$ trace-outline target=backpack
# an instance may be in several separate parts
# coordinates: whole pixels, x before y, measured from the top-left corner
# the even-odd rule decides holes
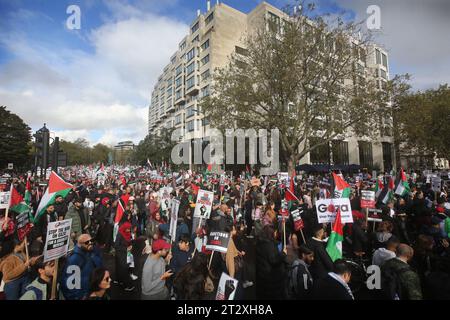
[[[298,294],[299,279],[298,278],[298,267],[300,266],[300,262],[297,260],[295,260],[290,267],[288,271],[288,289],[287,287],[288,293],[288,298],[291,299],[295,299],[295,298]]]
[[[381,286],[382,298],[386,300],[401,300],[402,296],[402,287],[400,277],[404,272],[410,271],[410,267],[406,267],[397,271],[392,268],[387,268],[382,271]]]

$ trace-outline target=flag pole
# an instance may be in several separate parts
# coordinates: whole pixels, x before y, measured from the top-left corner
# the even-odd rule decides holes
[[[286,224],[285,220],[285,217],[283,217],[283,232],[284,244],[284,248],[286,248],[286,233],[285,222]]]
[[[306,242],[304,234],[302,229],[300,229],[301,234],[304,244],[306,244]]]
[[[212,252],[208,266],[209,271],[210,270],[212,261],[215,251],[212,251]]]
[[[55,268],[54,272],[52,285],[51,300],[56,300],[56,296],[57,282],[58,269],[59,261],[59,257],[55,262]]]
[[[27,263],[29,260],[29,256],[28,243],[27,236],[25,236],[24,239],[25,243],[26,259]]]

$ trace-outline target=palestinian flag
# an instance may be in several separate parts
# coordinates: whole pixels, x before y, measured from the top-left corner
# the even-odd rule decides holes
[[[119,225],[123,217],[125,211],[120,200],[118,203],[115,217],[114,222],[113,236],[113,240],[115,241],[118,233],[119,227]]]
[[[338,208],[335,221],[332,230],[332,232],[328,241],[327,245],[326,250],[333,262],[337,260],[342,258],[342,253],[343,231],[343,225],[341,219],[341,214],[339,209]]]
[[[21,194],[12,186],[11,185],[11,190],[9,207],[10,209],[20,204],[24,200]]]
[[[410,189],[409,185],[407,181],[406,175],[403,170],[402,167],[399,174],[399,175],[396,180],[395,187],[395,194],[399,195],[402,197],[407,196],[410,191]]]
[[[384,204],[388,204],[386,203],[393,198],[394,184],[392,177],[390,177],[390,180],[388,185],[384,186],[378,197],[378,201],[380,201]]]
[[[351,191],[350,186],[343,178],[333,172],[333,176],[334,184],[335,185],[333,198],[349,198],[350,196]]]
[[[382,181],[379,179],[377,179],[377,181],[375,185],[374,192],[375,190],[375,197],[378,198],[384,187]]]
[[[40,216],[44,213],[47,207],[51,204],[53,204],[57,195],[61,195],[64,199],[66,197],[73,187],[73,185],[65,182],[62,178],[52,171],[50,177],[48,186],[45,192],[42,197],[37,210],[34,218],[34,222],[38,220]]]
[[[32,189],[31,188],[30,179],[28,178],[27,180],[25,194],[24,200],[28,206],[29,204],[30,206],[31,200],[31,193]]]
[[[294,179],[295,173],[290,179],[290,187],[285,189],[285,199],[288,204],[288,208],[292,207],[292,203],[295,201],[301,202],[300,201],[295,195],[294,190]]]

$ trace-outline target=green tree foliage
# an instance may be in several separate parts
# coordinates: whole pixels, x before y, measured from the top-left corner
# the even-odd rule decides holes
[[[153,165],[160,165],[163,160],[169,164],[170,162],[171,152],[173,148],[176,144],[176,142],[171,141],[171,137],[173,130],[165,128],[161,130],[160,135],[147,135],[144,140],[140,141],[140,142],[135,149],[133,156],[133,162],[137,164],[144,165],[147,163],[147,159],[149,159]]]
[[[202,100],[202,107],[214,128],[224,129],[228,128],[279,129],[280,137],[281,160],[292,169],[295,163],[309,152],[335,139],[343,139],[356,133],[361,136],[379,134],[379,116],[387,111],[387,94],[383,91],[377,90],[375,82],[366,78],[364,66],[366,57],[373,48],[370,44],[370,35],[364,32],[359,23],[344,23],[340,17],[333,18],[316,14],[312,6],[303,6],[294,13],[289,9],[290,19],[269,18],[246,37],[244,50],[240,50],[230,57],[230,63],[224,68],[216,70],[213,76],[213,86],[212,95]]]
[[[89,146],[89,142],[84,139],[80,138],[72,142],[62,140],[60,143],[60,149],[67,153],[68,157],[68,165],[76,165],[98,163],[102,162],[106,164],[108,163],[108,156],[110,152],[113,152],[112,148],[109,147],[100,143],[92,147]]]
[[[8,163],[13,163],[16,168],[24,166],[25,164],[29,164],[31,159],[30,148],[31,136],[30,129],[19,116],[7,110],[5,106],[0,106],[0,169],[6,168]]]

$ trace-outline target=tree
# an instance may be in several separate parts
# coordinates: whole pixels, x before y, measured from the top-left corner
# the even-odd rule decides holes
[[[394,116],[397,123],[396,128],[398,136],[398,141],[402,143],[403,147],[411,150],[419,155],[435,155],[438,157],[449,158],[450,150],[450,141],[449,137],[450,127],[450,89],[447,84],[436,89],[432,89],[421,92],[410,92],[407,90],[399,90],[400,94],[397,94]]]
[[[31,157],[30,152],[30,147],[31,137],[30,128],[20,117],[6,109],[6,106],[0,106],[0,168],[6,168],[8,163],[12,163],[17,167],[21,167],[30,162]]]
[[[98,162],[105,163],[105,164],[109,162],[109,154],[113,152],[112,148],[100,143],[99,143],[92,147],[92,158],[93,162]]]
[[[337,138],[342,139],[352,135],[376,136],[380,131],[379,117],[388,109],[386,92],[377,90],[375,82],[364,76],[365,71],[363,66],[366,55],[371,48],[370,35],[364,32],[359,23],[344,23],[341,17],[333,19],[327,16],[315,15],[314,6],[302,6],[286,19],[273,18],[257,27],[245,40],[245,49],[231,56],[229,64],[223,68],[214,71],[212,95],[202,100],[202,107],[212,126],[223,130],[227,128],[279,129],[281,156],[291,173],[297,161],[310,152]],[[293,11],[288,8],[287,13]]]
[[[172,149],[176,144],[176,142],[171,141],[171,137],[173,130],[165,128],[163,128],[160,133],[160,135],[147,135],[144,140],[140,141],[140,142],[135,149],[133,155],[133,162],[143,165],[147,163],[147,158],[155,165],[159,165],[163,160],[170,164],[171,153]]]

